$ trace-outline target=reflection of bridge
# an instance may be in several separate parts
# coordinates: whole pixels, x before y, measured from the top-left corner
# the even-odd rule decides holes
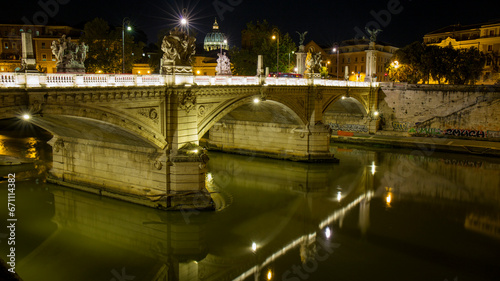
[[[376,131],[377,119],[374,115],[378,108],[378,83],[337,81],[317,79],[187,76],[179,75],[153,75],[149,76],[77,74],[1,74],[0,79],[0,119],[18,117],[27,111],[32,115],[30,122],[50,131],[55,137],[49,142],[53,147],[54,162],[52,172],[52,181],[62,184],[90,190],[101,194],[155,207],[193,206],[194,201],[202,202],[200,195],[207,199],[204,186],[204,165],[206,160],[197,148],[200,139],[222,118],[236,109],[261,102],[253,108],[253,115],[262,115],[265,111],[281,115],[293,125],[276,123],[263,129],[256,123],[271,123],[263,120],[232,129],[232,136],[258,131],[258,138],[245,142],[230,142],[233,149],[249,149],[277,154],[284,158],[293,158],[310,161],[331,160],[333,156],[329,151],[329,129],[323,125],[323,115],[329,107],[344,96],[357,100],[358,104],[371,117],[368,126],[370,132]],[[199,208],[207,204],[194,204]]]
[[[58,226],[44,241],[19,262],[18,266],[21,277],[27,280],[57,272],[53,280],[108,280],[112,277],[111,270],[125,268],[128,276],[135,276],[141,280],[231,280],[237,276],[247,276],[255,274],[284,255],[305,244],[315,243],[317,233],[327,226],[331,227],[359,205],[366,204],[372,197],[373,178],[368,169],[362,167],[349,172],[355,188],[342,199],[343,207],[328,199],[326,191],[321,191],[321,196],[311,196],[315,191],[299,195],[291,190],[286,193],[293,199],[286,205],[270,206],[268,201],[264,205],[272,208],[259,207],[251,210],[252,219],[241,219],[227,223],[234,212],[218,212],[216,220],[211,214],[195,212],[160,212],[115,201],[61,188],[53,188],[50,207],[55,209],[51,221]],[[308,171],[314,170],[319,183],[331,175],[327,171],[317,170],[306,164],[292,165],[295,169],[287,174],[294,175],[293,180],[305,186],[311,184]],[[275,173],[267,169],[259,184],[264,185]],[[258,260],[251,251],[251,239],[257,242]],[[257,233],[244,230],[263,228],[267,229],[255,237]],[[246,208],[254,203],[239,201],[240,206]],[[226,162],[222,159],[213,159],[217,166]],[[258,159],[254,161],[268,167],[272,165]],[[248,161],[236,161],[233,165],[246,165]],[[235,180],[240,177],[236,174],[230,174]],[[296,175],[301,170],[300,166],[304,167],[301,175]],[[255,186],[247,189],[256,191]],[[287,222],[277,224],[277,220]],[[262,201],[273,200],[268,197]],[[340,184],[334,180],[334,185]],[[245,215],[237,212],[238,216]]]

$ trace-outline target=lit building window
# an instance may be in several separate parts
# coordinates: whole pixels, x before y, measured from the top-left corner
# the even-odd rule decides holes
[[[47,55],[46,54],[42,54],[42,61],[46,61],[47,57]]]
[[[4,44],[4,48],[7,49],[8,49],[8,44],[6,41]]]

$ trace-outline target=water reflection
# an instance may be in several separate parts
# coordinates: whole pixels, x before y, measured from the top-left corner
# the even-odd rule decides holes
[[[18,271],[23,280],[111,280],[126,276],[133,280],[302,280],[351,280],[442,280],[456,276],[461,280],[488,280],[498,273],[500,253],[499,226],[499,164],[496,159],[475,157],[435,154],[431,157],[418,157],[410,154],[334,147],[336,155],[341,160],[341,164],[307,164],[217,153],[210,153],[207,182],[219,212],[164,212],[37,181],[38,177],[26,177],[18,183],[19,219],[24,224],[18,231]],[[20,140],[26,152],[30,150],[29,141]],[[2,256],[7,251],[5,243],[0,243]],[[34,144],[36,155],[44,155]],[[0,200],[5,202],[6,194],[2,193]]]

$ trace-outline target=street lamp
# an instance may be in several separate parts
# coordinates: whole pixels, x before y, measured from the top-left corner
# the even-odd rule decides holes
[[[293,55],[294,53],[294,51],[291,51],[291,53],[289,53],[289,58],[288,69],[290,69],[291,62],[290,58],[292,53]]]
[[[131,31],[132,29],[130,25],[130,19],[127,17],[125,17],[122,21],[122,74],[125,73],[125,64],[124,62],[125,58],[124,54],[125,48],[125,24],[127,24],[127,31]]]
[[[225,38],[222,42],[221,40],[220,47],[220,57],[222,57],[222,52],[223,44],[226,45],[227,44],[227,40]]]
[[[337,74],[337,79],[338,81],[339,67],[339,49],[338,47],[334,47],[333,50],[334,54],[336,51],[337,55],[337,72],[336,70]]]
[[[189,23],[186,15],[187,13],[187,9],[184,8],[182,11],[181,22],[180,20],[181,25],[185,26],[187,33],[187,34],[189,38]]]
[[[276,77],[278,77],[279,70],[278,66],[279,68],[279,30],[277,28],[273,28],[272,32],[277,34],[273,34],[272,37],[273,40],[277,40],[277,59],[276,68],[277,66],[276,73]]]

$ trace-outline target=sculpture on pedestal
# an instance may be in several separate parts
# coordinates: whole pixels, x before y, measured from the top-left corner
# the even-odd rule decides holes
[[[303,43],[305,39],[305,35],[309,32],[307,31],[306,31],[302,33],[301,33],[297,31],[296,31],[299,35],[299,52],[303,52],[304,51],[304,47]]]
[[[306,74],[320,73],[321,67],[322,57],[320,52],[314,53],[308,52],[307,55],[305,64],[306,68]]]
[[[191,58],[196,52],[195,48],[195,44],[196,38],[191,37],[184,32],[176,28],[171,30],[169,35],[164,37],[161,48],[164,53],[162,58],[161,63],[162,72],[166,74],[175,72],[176,73],[183,73],[188,74],[192,73]]]
[[[85,68],[84,63],[88,50],[88,46],[83,43],[78,44],[72,41],[70,37],[66,38],[63,34],[60,39],[53,41],[51,46],[52,52],[57,60],[56,65],[58,73],[71,72],[76,72],[81,73],[85,72]]]
[[[369,47],[370,49],[374,49],[374,47],[376,39],[378,33],[382,32],[382,30],[380,29],[374,29],[372,30],[367,27],[365,27],[365,29],[370,36],[370,40]]]
[[[230,75],[232,74],[231,71],[230,61],[228,57],[226,56],[226,52],[223,53],[225,54],[218,54],[217,64],[216,69],[217,75]]]

